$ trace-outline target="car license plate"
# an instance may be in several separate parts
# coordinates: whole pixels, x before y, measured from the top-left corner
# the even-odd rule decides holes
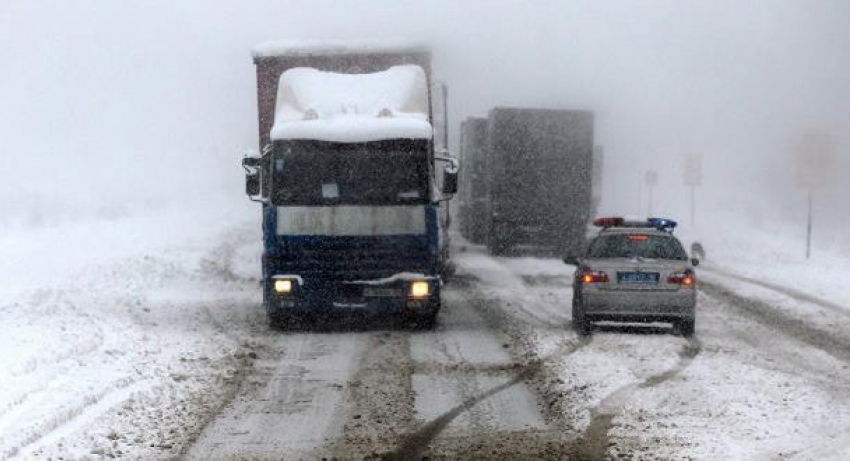
[[[657,284],[659,279],[659,273],[653,272],[618,272],[618,283],[623,283],[628,284],[632,283],[639,284]]]

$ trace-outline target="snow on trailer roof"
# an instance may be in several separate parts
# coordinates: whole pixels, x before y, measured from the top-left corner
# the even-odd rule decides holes
[[[333,55],[346,54],[387,53],[421,53],[430,51],[430,47],[421,42],[400,40],[390,41],[383,40],[337,41],[275,41],[262,43],[254,47],[252,51],[252,57],[259,58],[282,56]]]
[[[428,118],[429,107],[427,79],[421,67],[413,65],[394,66],[384,71],[365,74],[345,74],[321,71],[310,68],[293,68],[282,73],[279,82],[274,123],[270,135],[272,140],[304,139],[352,143],[404,138],[413,139],[427,139],[432,136],[433,130]]]

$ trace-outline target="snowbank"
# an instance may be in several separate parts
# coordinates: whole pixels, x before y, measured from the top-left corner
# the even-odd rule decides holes
[[[815,235],[811,259],[805,259],[805,225],[795,226],[779,222],[773,222],[760,226],[751,225],[742,221],[738,215],[719,213],[706,222],[711,224],[694,229],[685,226],[676,233],[687,248],[693,240],[702,243],[707,253],[706,264],[697,269],[711,270],[724,274],[741,276],[780,286],[792,288],[833,303],[843,305],[850,314],[850,292],[846,288],[850,283],[850,255],[846,247],[836,244],[826,244],[821,241],[825,238],[822,234]]]
[[[337,142],[362,142],[401,138],[426,139],[432,137],[432,127],[428,120],[429,106],[427,78],[421,67],[413,65],[394,66],[384,71],[366,74],[344,74],[321,71],[309,68],[293,68],[281,74],[278,90],[274,125],[270,133],[273,140],[297,139],[310,139]]]
[[[210,206],[156,213],[119,220],[68,223],[44,229],[0,234],[0,248],[11,257],[0,265],[0,275],[5,282],[0,289],[0,321],[4,326],[0,347],[0,457],[86,459],[123,456],[145,459],[176,459],[230,396],[243,372],[250,367],[253,340],[266,329],[259,288],[260,225],[255,214],[247,223],[221,217],[248,216],[238,207],[216,202]]]

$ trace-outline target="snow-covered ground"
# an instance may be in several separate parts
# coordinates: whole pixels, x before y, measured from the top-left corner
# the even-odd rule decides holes
[[[245,250],[256,251],[257,245],[244,245],[258,240],[258,225],[233,210],[196,208],[189,212],[174,210],[128,219],[64,224],[0,235],[2,290],[0,294],[0,322],[4,325],[0,351],[0,457],[62,456],[73,458],[126,454],[138,457],[172,457],[178,455],[232,391],[236,376],[250,366],[252,343],[248,331],[264,319],[258,307],[258,254],[245,254]]]
[[[734,214],[720,213],[700,224],[694,229],[684,225],[677,232],[687,248],[693,240],[701,242],[706,250],[708,264],[703,268],[732,276],[736,275],[799,291],[845,307],[850,312],[850,272],[850,241],[840,228],[832,229],[825,223],[814,229],[811,259],[805,258],[806,242],[805,224],[792,225],[786,222],[765,223],[758,225],[745,222]]]
[[[4,261],[0,261],[0,321],[5,326],[0,345],[0,458],[125,456],[143,458],[281,455],[301,457],[399,453],[437,456],[530,455],[546,458],[567,452],[588,457],[627,455],[643,457],[847,459],[850,441],[842,429],[850,425],[850,321],[841,284],[849,263],[841,253],[819,251],[806,263],[783,233],[733,227],[702,235],[681,229],[683,240],[700,239],[709,255],[699,273],[705,288],[700,296],[696,340],[686,340],[665,327],[601,327],[585,340],[570,329],[571,268],[557,259],[492,257],[457,238],[458,281],[445,286],[445,307],[435,332],[371,330],[285,333],[269,330],[259,301],[259,218],[256,208],[234,206],[228,209],[165,210],[113,221],[84,221],[0,234]],[[819,278],[819,263],[835,269]]]
[[[556,260],[490,258],[478,250],[459,255],[459,267],[481,276],[480,295],[499,301],[512,319],[508,321],[528,357],[544,360],[540,395],[556,409],[564,427],[581,430],[578,453],[589,458],[617,455],[666,458],[739,459],[790,457],[804,459],[846,459],[850,454],[850,439],[843,430],[850,422],[850,364],[850,319],[831,319],[844,327],[843,342],[820,344],[808,337],[818,333],[819,322],[811,322],[808,329],[785,329],[782,309],[754,319],[741,312],[752,308],[746,298],[727,299],[700,293],[696,339],[690,341],[671,335],[670,329],[600,327],[590,341],[574,346],[569,354],[563,354],[563,343],[579,341],[571,331],[551,327],[567,319],[571,290],[563,285],[573,271]],[[783,306],[804,323],[813,306],[798,302]],[[726,287],[728,279],[714,276],[712,282]],[[746,288],[736,284],[729,284],[731,291]],[[550,360],[557,352],[563,355],[562,360]],[[755,302],[762,302],[763,293],[754,295]]]

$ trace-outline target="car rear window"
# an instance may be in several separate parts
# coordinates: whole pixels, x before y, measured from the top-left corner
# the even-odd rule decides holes
[[[677,239],[671,236],[639,234],[616,234],[600,236],[594,239],[588,249],[587,258],[592,259],[617,258],[630,258],[639,257],[651,259],[687,260],[687,254]]]

